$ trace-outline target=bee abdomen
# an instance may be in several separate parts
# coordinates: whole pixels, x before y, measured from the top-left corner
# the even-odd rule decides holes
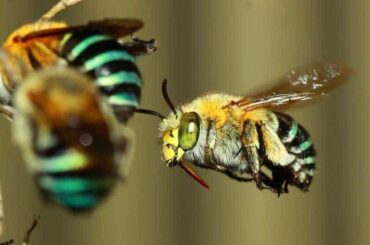
[[[277,133],[279,137],[289,153],[295,156],[295,159],[290,165],[294,172],[295,176],[294,176],[297,186],[302,189],[306,190],[311,182],[313,177],[316,163],[316,152],[312,141],[308,133],[304,127],[299,124],[291,117],[285,114],[280,113],[276,113],[279,121],[279,127]]]
[[[113,178],[108,176],[107,177],[101,176],[85,176],[79,174],[75,175],[68,173],[68,174],[59,176],[57,175],[42,174],[37,179],[39,185],[42,191],[46,196],[48,198],[74,211],[85,211],[95,207],[100,202],[102,198],[108,194],[115,182]]]
[[[95,207],[111,190],[116,178],[111,174],[103,174],[93,168],[89,158],[83,154],[58,142],[57,144],[41,151],[36,151],[38,158],[37,162],[39,167],[39,172],[36,176],[37,183],[45,197],[54,201],[74,211],[86,211]]]
[[[67,34],[62,44],[61,55],[67,60],[70,65],[81,68],[86,74],[95,79],[96,84],[102,92],[108,99],[109,104],[113,107],[117,117],[120,121],[126,121],[137,107],[140,99],[142,82],[140,73],[136,65],[134,56],[114,38],[97,32],[87,31],[81,31],[70,34]]]

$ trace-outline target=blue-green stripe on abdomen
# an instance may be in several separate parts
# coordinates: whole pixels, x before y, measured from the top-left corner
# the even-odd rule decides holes
[[[281,113],[275,113],[278,117],[279,121],[279,125],[278,134],[285,146],[289,153],[296,157],[296,161],[291,164],[298,164],[304,169],[307,174],[312,176],[315,168],[316,160],[316,152],[312,141],[308,133],[303,126],[299,124],[291,117],[285,114]]]
[[[40,186],[44,189],[54,193],[58,193],[71,194],[81,192],[87,192],[96,191],[94,192],[105,190],[109,188],[113,184],[112,178],[96,177],[86,177],[88,176],[79,177],[65,176],[57,177],[49,175],[44,175],[40,177],[39,182]]]
[[[40,166],[40,170],[45,173],[60,173],[74,171],[81,170],[87,167],[89,163],[89,159],[83,154],[77,151],[72,149],[69,149],[64,152],[60,154],[58,154],[54,156],[44,157],[40,157],[39,160]]]
[[[118,85],[123,84],[135,85],[139,87],[141,86],[141,79],[137,73],[136,72],[120,71],[119,72],[105,76],[101,76],[97,78],[97,82],[99,86],[114,86]]]
[[[83,176],[79,177],[71,176],[63,176],[43,175],[38,178],[39,185],[41,189],[47,192],[51,199],[56,201],[61,204],[73,209],[77,208],[78,209],[86,208],[95,206],[99,202],[103,196],[109,192],[116,181],[111,177],[93,177]]]
[[[94,34],[96,35],[92,35],[84,39],[74,47],[73,48],[70,52],[67,57],[67,59],[73,61],[79,56],[87,49],[91,46],[99,42],[111,39],[110,37],[105,35],[99,34]]]
[[[92,77],[115,111],[119,106],[118,110],[122,115],[118,116],[125,122],[131,115],[135,108],[137,108],[140,100],[142,82],[140,73],[135,63],[135,57],[129,53],[129,51],[118,42],[115,38],[94,32],[84,31],[86,32],[76,32],[71,35],[64,41],[61,53],[72,66],[81,67],[83,72]]]
[[[100,199],[96,194],[84,193],[80,193],[82,194],[66,195],[52,195],[51,199],[58,203],[71,209],[79,210],[82,209],[88,209],[93,207],[96,206]]]
[[[107,51],[91,58],[84,62],[83,67],[84,71],[87,72],[96,69],[105,64],[109,62],[120,60],[129,61],[134,63],[135,61],[134,57],[124,50],[110,50],[112,51]]]
[[[108,100],[109,104],[113,105],[124,106],[128,106],[136,108],[138,107],[139,100],[135,95],[131,93],[127,93],[123,92],[123,93],[114,94],[109,96]]]

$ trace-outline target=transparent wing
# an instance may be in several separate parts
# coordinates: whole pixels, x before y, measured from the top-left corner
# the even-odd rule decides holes
[[[59,13],[67,8],[77,4],[84,0],[59,0],[56,4],[51,7],[35,24],[35,31],[24,36],[17,37],[17,41],[26,41],[31,39],[62,35],[69,32],[81,29],[91,29],[100,31],[103,33],[116,37],[122,37],[131,34],[136,31],[143,27],[143,23],[141,20],[133,19],[106,19],[95,21],[91,21],[84,25],[61,28],[46,29],[42,30],[42,25],[50,21]]]
[[[263,92],[255,95],[249,96],[237,101],[230,103],[230,105],[235,105],[239,107],[243,107],[246,110],[250,110],[263,107],[276,107],[289,106],[301,102],[316,100],[326,96],[330,92],[348,80],[349,76],[352,72],[346,64],[339,62],[326,62],[328,63],[315,64],[294,69],[293,69],[283,77],[277,86]]]

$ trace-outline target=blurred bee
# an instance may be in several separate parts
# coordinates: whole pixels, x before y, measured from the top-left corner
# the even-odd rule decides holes
[[[147,41],[133,37],[131,42],[124,43],[122,38],[142,28],[142,21],[135,19],[106,19],[98,21],[91,21],[85,25],[75,26],[69,26],[64,22],[51,20],[58,12],[82,0],[61,0],[36,22],[25,25],[10,34],[3,45],[5,51],[22,60],[28,70],[35,70],[47,66],[60,64],[73,66],[79,68],[91,77],[100,90],[108,99],[117,117],[121,122],[125,122],[132,114],[139,102],[141,93],[142,79],[135,61],[136,56],[152,53],[157,49],[157,43],[155,39]],[[0,97],[3,101],[3,110],[11,111],[11,95],[17,85],[5,75],[0,66]],[[18,63],[11,63],[16,67]]]
[[[179,165],[201,184],[208,188],[208,184],[185,163],[189,162],[200,167],[211,169],[221,172],[238,181],[254,181],[259,189],[268,189],[279,194],[288,192],[288,185],[294,186],[303,191],[307,191],[312,181],[315,172],[316,158],[316,152],[308,132],[290,116],[277,111],[304,101],[310,101],[324,96],[345,81],[350,71],[344,64],[336,63],[326,63],[292,70],[277,86],[263,93],[247,97],[241,97],[222,94],[209,94],[177,108],[174,107],[167,93],[165,80],[162,87],[164,97],[173,112],[166,118],[160,114],[156,113],[162,119],[159,128],[162,150],[162,157],[169,167]],[[156,114],[150,112],[143,113]]]
[[[90,78],[71,68],[59,67],[50,67],[33,72],[24,80],[15,93],[14,104],[16,110],[13,123],[13,135],[16,143],[20,148],[24,158],[35,177],[38,186],[45,198],[74,211],[80,211],[91,210],[105,197],[110,193],[119,178],[118,167],[127,167],[127,164],[122,165],[128,155],[128,147],[130,142],[130,134],[124,126],[119,125],[111,109],[100,95],[98,91],[92,84]]]

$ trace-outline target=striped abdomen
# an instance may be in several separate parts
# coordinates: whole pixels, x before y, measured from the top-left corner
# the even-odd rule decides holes
[[[140,73],[135,63],[135,57],[114,38],[97,32],[87,31],[80,31],[66,35],[61,46],[61,54],[68,62],[72,66],[80,68],[94,79],[97,85],[103,94],[107,96],[109,104],[112,106],[118,120],[122,122],[127,121],[137,107],[140,99],[142,82]]]
[[[311,139],[307,131],[291,117],[285,114],[275,112],[279,122],[279,127],[277,132],[279,137],[289,153],[295,156],[295,160],[288,166],[293,170],[294,174],[293,184],[303,190],[307,190],[307,189],[311,182],[314,174],[316,159],[316,152]]]
[[[105,171],[106,173],[97,168],[91,162],[91,158],[72,148],[69,148],[59,142],[48,147],[41,149],[34,148],[38,167],[38,174],[36,174],[36,180],[39,187],[46,198],[74,211],[83,211],[92,209],[111,191],[117,180],[113,164],[112,171]],[[109,163],[101,162],[100,165],[109,165]]]

